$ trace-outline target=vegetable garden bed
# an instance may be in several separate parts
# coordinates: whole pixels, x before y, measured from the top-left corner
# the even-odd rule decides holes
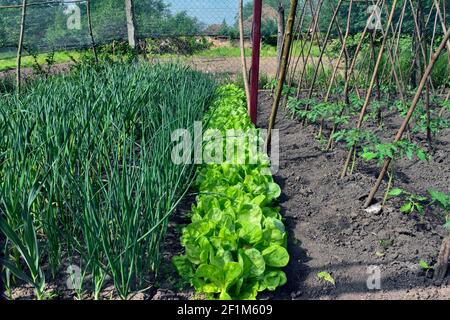
[[[2,261],[6,268],[2,275],[7,286],[7,293],[14,297],[14,288],[26,282],[34,288],[34,297],[39,299],[56,298],[68,289],[77,298],[100,298],[105,287],[114,285],[114,295],[124,299],[134,292],[147,288],[160,263],[160,247],[166,233],[168,219],[187,192],[194,177],[194,164],[176,164],[171,161],[172,145],[171,134],[180,127],[193,132],[193,123],[202,119],[215,95],[216,83],[212,77],[179,65],[137,65],[84,67],[67,76],[59,76],[30,85],[21,96],[5,95],[0,102],[0,191],[0,229],[6,239],[1,244],[5,257]]]
[[[174,141],[173,132],[186,127],[192,137],[194,133],[193,123],[202,120],[209,125],[205,136],[216,130],[225,136],[230,131],[259,136],[246,113],[245,92],[232,85],[216,90],[216,83],[208,76],[178,65],[134,66],[101,66],[97,71],[83,68],[68,76],[59,76],[29,87],[20,99],[12,95],[2,101],[2,147],[0,172],[2,179],[1,230],[7,237],[1,244],[6,257],[2,261],[7,269],[4,275],[8,296],[17,299],[115,299],[146,298],[162,282],[172,279],[172,284],[194,286],[198,295],[204,298],[237,299],[255,299],[260,291],[273,291],[287,282],[286,275],[281,269],[288,264],[287,236],[280,214],[274,203],[281,193],[280,187],[274,183],[266,157],[250,148],[251,140],[247,140],[244,150],[245,162],[241,164],[238,153],[224,163],[200,165],[193,192],[198,195],[189,213],[191,222],[174,241],[183,243],[184,251],[171,259],[180,275],[168,276],[166,264],[158,277],[160,263],[168,263],[161,249],[170,218],[184,206],[187,193],[195,176],[196,166],[190,163],[175,164],[173,160]],[[174,240],[173,233],[166,238]]]

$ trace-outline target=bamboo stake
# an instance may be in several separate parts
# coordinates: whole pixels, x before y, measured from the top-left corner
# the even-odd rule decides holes
[[[313,21],[310,23],[313,25],[311,39],[307,54],[306,59],[304,62],[297,89],[297,92],[296,97],[299,98],[302,84],[308,61],[311,54],[313,43],[317,29],[317,25],[323,3],[323,0],[319,0],[316,10],[313,16]],[[311,10],[313,11],[312,7],[313,9],[312,1],[310,1]],[[308,29],[308,35],[309,33],[310,29],[309,31]]]
[[[283,45],[284,41],[285,27],[285,10],[283,5],[280,1],[279,3],[278,10],[278,25],[277,46],[277,67],[276,78],[278,78],[280,70],[281,64]]]
[[[346,32],[343,40],[338,61],[333,71],[333,72],[327,91],[325,99],[325,102],[328,102],[331,92],[332,87],[337,74],[338,69],[342,58],[345,53],[345,80],[347,83],[348,75],[348,61],[350,57],[346,48],[347,43],[349,35],[350,28],[351,16],[353,4],[353,0],[350,0],[350,2],[348,12],[346,28]],[[347,92],[345,100],[348,101],[348,92]]]
[[[440,3],[436,0],[434,0],[434,4],[437,11],[438,16],[441,23],[441,27],[442,27],[444,33],[446,33],[447,29],[446,23],[444,18],[442,16],[439,4]],[[446,46],[447,44],[447,50],[450,57],[450,41],[447,41]],[[445,9],[445,6],[444,7]]]
[[[52,5],[61,5],[61,0],[57,1],[53,1],[39,2],[35,2],[27,3],[27,7],[35,6]],[[7,9],[22,8],[22,5],[2,5],[1,4],[0,9]],[[74,4],[84,2],[87,0],[67,0],[63,2],[66,4]]]
[[[326,49],[333,25],[340,8],[342,4],[342,0],[339,0],[337,6],[334,11],[331,22],[328,28],[326,36],[322,47],[321,50],[319,58],[319,62],[314,73],[313,79],[310,88],[308,95],[308,99],[312,98],[312,94],[314,89],[315,82],[316,82],[319,70],[319,65],[321,62]]]
[[[24,35],[25,30],[25,26],[27,7],[27,0],[23,0],[22,5],[21,21],[18,48],[17,54],[16,69],[16,84],[17,94],[19,94],[21,90],[21,63],[23,47]]]
[[[281,98],[284,82],[286,77],[286,73],[290,50],[292,45],[293,31],[297,9],[298,4],[298,0],[291,0],[290,10],[289,15],[286,31],[285,40],[283,48],[283,52],[282,63],[276,91],[271,115],[270,117],[268,133],[265,150],[269,150],[271,144],[272,132],[274,127],[278,109]]]
[[[305,19],[305,11],[306,5],[309,1],[310,0],[305,0],[303,6],[301,10],[301,14],[300,21],[298,25],[296,33],[297,35],[297,41],[301,41],[300,50],[296,59],[293,70],[291,70],[288,82],[289,89],[292,85],[295,78],[299,62],[302,57],[304,61],[303,51],[305,46],[305,42],[302,38],[302,29]],[[288,94],[283,97],[282,107],[286,107],[288,100]],[[295,55],[294,51],[290,57],[290,62]],[[291,65],[291,62],[288,64]]]
[[[350,28],[350,24],[353,2],[353,0],[350,0],[347,19],[346,28],[346,32],[342,42],[339,58],[336,64],[332,74],[324,101],[326,103],[328,103],[331,92],[332,87],[334,83],[340,63],[345,52],[345,82],[348,78],[348,61],[349,57],[348,53],[346,49],[346,45],[349,34]],[[319,137],[323,136],[322,135],[325,119],[322,118],[320,122]],[[345,97],[345,101],[348,106],[350,103],[349,98],[348,91],[344,93]],[[339,28],[339,24],[337,23],[337,24]]]
[[[395,44],[393,44],[393,57],[398,57],[399,51],[400,41],[402,33],[403,23],[406,11],[407,3],[407,1],[404,1],[404,3],[398,26],[394,32],[394,34],[397,34],[397,38]],[[396,63],[392,63],[389,78],[390,83],[392,82],[392,78],[394,75],[395,67]],[[402,81],[403,87],[403,91],[405,91],[405,81],[404,76],[400,69],[400,76]],[[388,64],[386,64],[383,69],[382,73],[381,74],[381,79],[383,79],[385,72],[388,67]],[[402,98],[402,102],[404,103],[404,101]],[[406,96],[406,91],[405,94]]]
[[[397,73],[396,66],[396,62],[392,53],[391,47],[388,44],[387,47],[388,57],[392,66],[391,70],[394,77],[394,79],[399,90],[398,92],[403,103],[405,101],[404,96],[405,87],[402,73],[400,68],[399,70],[400,78]],[[391,23],[390,27],[391,33],[392,31],[394,38],[395,36],[395,31]],[[389,14],[387,6],[385,6],[385,10],[387,14]],[[387,35],[388,30],[386,31],[386,35],[384,34],[384,30],[382,30],[383,34],[383,36],[388,36]]]
[[[435,280],[443,280],[445,277],[447,273],[448,266],[450,253],[450,238],[448,235],[443,241],[440,250],[435,268],[435,272],[433,278]]]
[[[311,0],[306,0],[303,2],[303,6],[300,11],[301,13],[298,25],[295,34],[297,34],[296,40],[302,43],[299,47],[299,51],[298,53],[293,51],[291,56],[290,59],[294,57],[296,57],[295,67],[295,71],[298,66],[300,58],[304,57],[303,55],[304,49],[306,45],[306,41],[304,41],[304,37],[302,33],[302,29],[304,25],[306,16],[306,6],[310,1]],[[295,78],[295,72],[294,72],[292,73],[291,74],[291,78]],[[297,56],[294,54],[298,54]]]
[[[418,29],[420,29],[418,23],[418,18],[415,12],[414,11],[414,6],[411,0],[409,0],[409,2],[413,19],[415,26],[416,34]],[[420,47],[421,52],[424,59],[424,60],[428,60],[426,58],[426,52],[423,46],[422,41],[419,41]],[[414,61],[411,66],[408,72],[412,72],[413,69],[415,65],[415,59],[417,59],[418,52],[415,53]],[[432,6],[430,10],[429,16],[431,16],[434,7],[435,8],[439,8],[439,6]],[[443,29],[444,35],[447,30],[444,23],[442,27],[443,27]],[[447,49],[450,50],[449,44],[449,42],[447,42]],[[426,28],[429,22],[427,21],[425,25],[425,29]],[[431,87],[434,88],[432,81],[431,83]],[[439,17],[439,13],[437,10],[438,15]],[[449,58],[450,56],[450,51],[449,52]]]
[[[349,78],[350,80],[350,75],[352,75],[355,68],[356,64],[360,51],[361,51],[364,40],[368,32],[368,24],[366,24],[366,25],[361,36],[361,37],[360,41],[359,41],[351,64],[349,70],[349,76],[346,82],[345,81],[345,86],[344,91],[350,90],[349,89],[350,83]],[[332,146],[333,142],[333,138],[332,138],[338,127],[337,125],[333,125],[329,138],[327,145],[326,150],[330,150]],[[378,7],[381,2],[381,0],[377,0],[377,5]],[[345,110],[343,109],[340,114],[341,117]]]
[[[376,78],[376,75],[380,66],[386,44],[390,27],[394,16],[395,10],[397,4],[397,0],[394,0],[392,5],[391,12],[387,24],[386,32],[384,35],[383,41],[379,51],[379,56],[378,54],[377,62],[374,68],[371,81],[367,92],[365,101],[360,113],[356,128],[360,129],[363,123],[365,114],[371,100],[372,93]],[[344,178],[346,176],[348,167],[353,153],[355,149],[354,145],[349,152],[341,174],[341,178]]]
[[[395,138],[393,143],[400,141],[405,131],[419,101],[423,90],[435,64],[439,56],[446,46],[446,42],[450,39],[450,28],[446,33],[439,47],[435,53],[431,58],[429,63],[423,75],[418,88],[415,95],[410,108]],[[373,200],[380,187],[385,175],[389,168],[392,159],[389,158],[385,160],[383,167],[377,180],[375,185],[371,191],[364,205],[365,208],[369,207]]]
[[[245,53],[244,27],[243,10],[243,0],[240,0],[239,7],[239,22],[240,44],[240,52],[241,58],[242,72],[245,90],[247,101],[247,105],[249,111],[250,108],[250,92],[248,76],[248,71],[246,58]]]

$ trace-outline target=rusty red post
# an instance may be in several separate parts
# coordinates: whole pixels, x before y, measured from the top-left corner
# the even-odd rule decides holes
[[[261,39],[261,31],[262,9],[262,0],[254,0],[253,22],[252,41],[252,58],[250,86],[250,107],[249,114],[253,123],[256,125],[257,119],[258,94],[259,86],[260,55]]]

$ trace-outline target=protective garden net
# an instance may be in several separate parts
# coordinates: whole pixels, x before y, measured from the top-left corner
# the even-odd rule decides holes
[[[136,31],[138,39],[155,38],[176,38],[190,36],[212,36],[229,35],[236,24],[239,0],[226,0],[222,1],[208,0],[136,0],[134,6]],[[85,48],[91,45],[86,1],[70,0],[28,0],[27,5],[25,22],[24,45],[25,53],[44,52],[67,50],[77,48]],[[93,31],[93,38],[98,45],[127,39],[127,24],[124,0],[91,0],[91,23]],[[10,55],[14,55],[19,39],[22,10],[22,0],[0,0],[0,58]],[[251,12],[249,5],[250,1],[246,0],[246,18],[250,18]],[[245,33],[250,33],[247,27]]]

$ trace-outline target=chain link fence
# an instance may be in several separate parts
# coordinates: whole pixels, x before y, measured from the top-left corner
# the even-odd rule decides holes
[[[238,18],[239,0],[134,0],[135,29],[139,48],[147,51],[150,56],[161,58],[181,58],[204,71],[225,73],[237,75],[240,71]],[[23,47],[23,55],[31,58],[44,53],[52,53],[69,63],[77,57],[73,52],[89,49],[94,41],[97,46],[125,43],[127,39],[127,21],[124,0],[90,0],[90,15],[88,15],[88,1],[70,0],[27,0]],[[6,69],[12,69],[19,41],[23,0],[0,0],[0,72]],[[264,46],[261,71],[263,80],[274,77],[277,66],[276,42]],[[277,38],[277,0],[264,5],[263,12],[263,23],[266,28],[265,34]],[[251,53],[252,0],[244,0],[244,31],[246,39],[247,55]],[[30,63],[25,59],[22,66],[27,67]],[[284,0],[285,5],[288,6],[290,0]],[[7,66],[1,67],[2,59]],[[92,25],[92,38],[89,32]],[[45,63],[45,59],[41,57],[41,62]],[[5,60],[9,60],[9,66]]]

